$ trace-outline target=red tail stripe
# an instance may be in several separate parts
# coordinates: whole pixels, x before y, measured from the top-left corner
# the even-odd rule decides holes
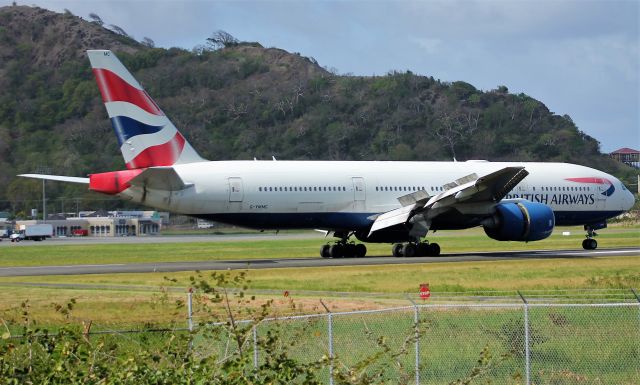
[[[129,181],[141,173],[144,170],[141,169],[137,170],[126,170],[94,174],[89,175],[90,182],[89,187],[90,190],[106,194],[113,195],[123,191],[130,187]]]
[[[94,68],[93,71],[104,102],[122,101],[131,103],[139,107],[152,114],[161,116],[164,115],[159,108],[151,98],[144,90],[140,90],[132,86],[114,73],[106,69]]]
[[[150,147],[146,149],[139,154],[132,160],[125,165],[129,169],[136,169],[157,166],[167,166],[172,165],[176,162],[183,150],[185,142],[185,139],[178,131],[175,136],[166,143]]]

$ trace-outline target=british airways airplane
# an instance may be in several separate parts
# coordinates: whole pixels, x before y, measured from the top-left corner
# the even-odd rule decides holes
[[[617,178],[598,170],[578,165],[562,163],[469,161],[461,162],[301,161],[205,161],[195,150],[112,52],[107,50],[89,50],[88,54],[101,94],[121,148],[127,170],[93,174],[87,178],[34,174],[24,174],[19,176],[87,184],[90,190],[168,211],[255,229],[317,229],[332,233],[337,240],[321,247],[321,256],[326,258],[365,257],[366,245],[349,241],[353,237],[363,242],[391,243],[393,255],[399,257],[439,255],[441,247],[424,239],[429,231],[460,229],[481,226],[489,237],[499,241],[537,241],[549,237],[556,225],[583,225],[587,236],[581,245],[586,249],[596,249],[595,230],[606,228],[606,220],[630,209],[634,203],[634,197]]]

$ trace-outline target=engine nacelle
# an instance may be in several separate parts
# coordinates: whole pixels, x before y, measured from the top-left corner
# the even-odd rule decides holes
[[[492,223],[487,223],[483,225],[486,234],[491,238],[500,241],[524,241],[524,242],[541,240],[550,236],[555,226],[555,219],[554,214],[551,208],[544,204],[526,201],[502,203],[496,206],[496,214],[492,219]]]

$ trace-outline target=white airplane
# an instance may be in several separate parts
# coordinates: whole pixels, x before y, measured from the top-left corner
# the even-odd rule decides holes
[[[595,230],[606,227],[606,220],[631,209],[635,198],[616,177],[597,170],[579,165],[562,163],[469,161],[461,162],[301,161],[205,161],[194,149],[110,50],[89,50],[88,55],[110,119],[116,133],[127,170],[93,174],[87,178],[34,174],[24,174],[19,176],[88,184],[88,189],[164,210],[255,229],[317,229],[331,233],[339,240],[321,247],[321,257],[365,257],[365,245],[349,242],[352,236],[363,242],[391,243],[393,256],[439,255],[440,247],[423,239],[429,231],[460,229],[482,226],[489,237],[499,241],[534,241],[548,238],[556,225],[583,225],[587,233],[582,245],[586,249],[596,249]]]

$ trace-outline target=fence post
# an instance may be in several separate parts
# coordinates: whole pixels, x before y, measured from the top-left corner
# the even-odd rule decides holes
[[[526,299],[519,290],[518,294],[522,300],[524,305],[524,322],[525,354],[525,363],[526,381],[526,385],[531,385],[530,378],[530,345],[529,341],[530,337],[529,332],[528,303]]]
[[[415,336],[416,340],[415,341],[415,381],[416,385],[420,385],[420,373],[419,366],[420,362],[419,331],[419,309],[416,303],[407,295],[408,300],[411,302],[414,308],[414,314]]]
[[[329,360],[329,384],[332,385],[334,384],[333,371],[333,361],[334,357],[333,346],[333,336],[332,313],[320,298],[320,302],[325,309],[328,315],[328,338]]]
[[[632,288],[630,289],[638,302],[638,330],[640,333],[640,296],[634,288]],[[638,346],[640,351],[640,338],[637,340],[639,341]],[[639,188],[640,190],[640,187]]]
[[[192,300],[193,288],[189,288],[187,294],[187,310],[188,312],[187,317],[188,325],[188,329],[190,332],[193,331],[192,304]]]
[[[253,352],[254,368],[258,369],[258,353],[257,334],[257,325],[254,325],[252,329],[253,339]]]

